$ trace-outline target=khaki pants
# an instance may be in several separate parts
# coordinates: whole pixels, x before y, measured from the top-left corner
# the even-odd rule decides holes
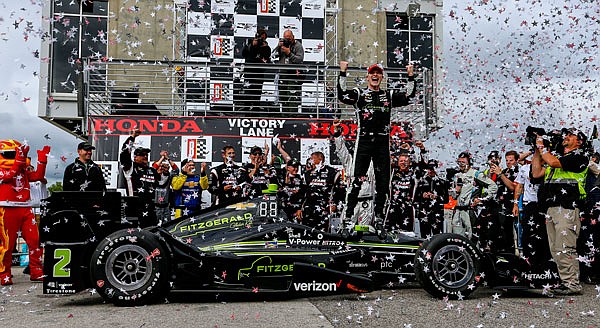
[[[579,263],[576,248],[577,238],[579,234],[581,225],[579,213],[579,209],[565,209],[561,207],[550,207],[547,212],[549,219],[546,225],[550,250],[552,257],[557,265],[560,277],[562,281],[567,287],[571,288],[579,286]]]

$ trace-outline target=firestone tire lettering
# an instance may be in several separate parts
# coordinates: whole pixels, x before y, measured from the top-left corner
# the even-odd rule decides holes
[[[102,286],[98,286],[97,291],[104,299],[119,306],[136,306],[154,303],[162,299],[168,293],[169,257],[156,235],[144,230],[138,230],[131,232],[122,229],[110,235],[98,244],[91,258],[90,265],[91,281],[103,281]]]

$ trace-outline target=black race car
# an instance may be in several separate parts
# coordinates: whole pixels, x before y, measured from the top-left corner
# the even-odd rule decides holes
[[[397,286],[416,279],[433,296],[466,297],[485,279],[491,285],[506,288],[530,288],[531,279],[527,279],[528,267],[526,262],[514,256],[483,253],[469,240],[459,235],[443,234],[427,240],[391,233],[383,240],[373,234],[359,232],[346,238],[290,222],[278,208],[275,195],[268,195],[186,216],[161,226],[140,229],[136,221],[145,214],[139,212],[137,198],[123,197],[118,192],[57,192],[43,202],[40,230],[45,249],[43,290],[45,294],[72,294],[92,287],[105,299],[115,304],[128,306],[151,303],[163,299],[169,291],[279,293],[306,295],[371,291],[380,288]]]

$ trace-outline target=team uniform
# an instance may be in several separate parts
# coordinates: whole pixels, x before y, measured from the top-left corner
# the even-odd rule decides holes
[[[214,197],[213,205],[218,205],[224,203],[232,203],[243,200],[245,196],[244,191],[244,185],[250,181],[246,170],[234,163],[223,163],[212,169],[209,179],[209,190]],[[235,187],[226,191],[224,187],[230,185]],[[235,190],[238,186],[242,188],[239,190]]]
[[[349,217],[353,212],[358,200],[358,196],[370,165],[373,161],[375,180],[375,213],[377,217],[383,218],[386,200],[389,193],[390,171],[390,129],[391,111],[393,107],[405,106],[409,104],[409,99],[415,95],[414,77],[409,76],[409,81],[406,93],[381,90],[376,91],[356,88],[350,90],[346,89],[346,73],[341,71],[338,82],[338,98],[342,103],[354,106],[358,125],[357,139],[354,154],[354,164],[353,181],[347,199],[347,205],[346,216]]]
[[[269,165],[260,165],[253,176],[249,177],[249,185],[246,190],[246,192],[249,197],[253,197],[262,195],[264,193],[261,191],[268,189],[268,184],[276,184],[277,182],[276,172],[275,168]],[[252,171],[255,165],[251,163],[244,164],[244,170],[248,172]]]
[[[414,209],[414,202],[417,181],[414,169],[410,166],[407,171],[394,170],[391,180],[391,192],[390,207],[385,224],[385,228],[389,231],[391,229],[395,230],[399,229],[405,231],[413,231],[415,214]]]
[[[330,220],[330,206],[336,206],[339,201],[341,201],[339,183],[341,173],[332,167],[327,165],[320,165],[320,167],[315,168],[305,173],[306,188],[306,192],[302,215],[302,223],[308,226],[328,232]]]
[[[303,176],[299,174],[292,175],[285,172],[285,176],[280,179],[278,192],[277,194],[280,206],[290,220],[297,221],[296,213],[302,209],[306,191],[306,183]]]
[[[449,189],[447,181],[436,175],[434,176],[426,175],[418,180],[415,194],[416,212],[416,216],[419,220],[421,237],[423,238],[437,234],[442,233],[444,217],[444,209],[443,204],[448,203],[448,189]],[[437,196],[434,198],[424,198],[423,194],[428,192]]]
[[[131,151],[133,147],[134,138],[130,136],[124,143],[119,157],[121,166],[125,177],[128,196],[137,196],[140,201],[140,209],[141,213],[139,223],[142,228],[159,224],[156,215],[154,200],[155,198],[155,191],[160,180],[160,176],[154,168],[150,166],[145,166],[133,161],[131,155]]]

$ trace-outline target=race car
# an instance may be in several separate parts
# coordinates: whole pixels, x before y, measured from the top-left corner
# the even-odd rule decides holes
[[[514,274],[520,276],[519,259],[484,253],[469,240],[459,235],[442,234],[428,240],[419,239],[403,233],[390,233],[383,239],[367,232],[359,232],[343,237],[289,221],[279,209],[275,195],[265,195],[239,203],[225,205],[189,215],[163,225],[141,229],[137,224],[137,219],[145,214],[139,212],[137,197],[123,197],[118,192],[56,192],[43,201],[40,228],[45,249],[43,293],[48,294],[73,294],[92,287],[106,300],[120,306],[132,306],[153,303],[164,299],[170,291],[261,293],[288,293],[292,296],[340,293],[362,293],[386,287],[393,287],[417,280],[433,296],[467,297],[485,277],[481,268],[487,268],[487,280],[493,285],[504,285],[507,279],[518,289],[526,281],[513,279]],[[499,263],[502,272],[498,275],[495,269]]]

